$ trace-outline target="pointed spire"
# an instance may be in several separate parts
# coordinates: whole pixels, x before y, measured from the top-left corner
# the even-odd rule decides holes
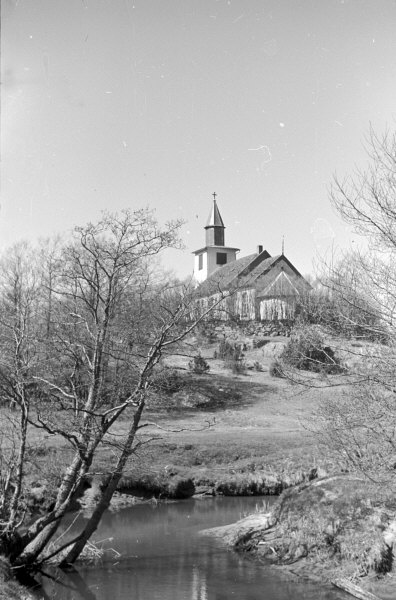
[[[213,199],[214,197],[212,208],[207,223],[205,227],[206,233],[206,246],[225,246],[224,237],[224,233],[225,227],[218,207],[216,201],[216,197],[217,195],[214,191],[213,195]]]
[[[224,228],[224,224],[219,210],[217,205],[216,198],[217,195],[215,191],[212,195],[214,199],[212,209],[207,222],[206,227],[220,227]]]

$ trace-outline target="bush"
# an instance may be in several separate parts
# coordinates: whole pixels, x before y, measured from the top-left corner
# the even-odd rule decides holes
[[[277,360],[276,360],[271,363],[269,370],[270,375],[273,377],[282,378],[283,376],[283,372],[281,363]]]
[[[280,356],[284,362],[298,369],[315,372],[338,373],[343,371],[333,349],[329,346],[325,346],[323,332],[316,326],[305,326],[294,331],[288,344]]]
[[[183,388],[184,383],[182,378],[176,369],[171,369],[167,367],[164,367],[154,374],[151,384],[154,389],[159,392],[164,392],[170,395],[175,393],[179,391]]]
[[[247,368],[244,360],[243,359],[243,352],[241,346],[237,344],[230,342],[224,338],[220,343],[218,352],[216,356],[224,360],[225,366],[229,369],[235,374],[241,374],[245,373]]]
[[[246,372],[247,368],[246,364],[242,357],[243,356],[236,356],[234,357],[226,360],[225,363],[227,368],[231,370],[234,374],[243,374]]]
[[[187,478],[175,477],[168,482],[165,494],[167,498],[176,499],[183,499],[190,498],[195,492],[195,484],[191,478]]]
[[[241,352],[240,348],[235,345],[235,344],[230,342],[224,338],[225,339],[221,340],[217,354],[217,357],[222,359],[225,360],[234,358],[236,352],[242,353]]]
[[[352,287],[349,290],[347,284],[344,280],[339,288],[341,279],[337,283],[331,281],[327,283],[334,293],[330,295],[326,291],[314,290],[301,299],[301,303],[296,308],[296,316],[302,323],[321,325],[327,328],[336,334],[351,338],[357,337],[386,344],[388,338],[382,322],[381,315],[375,307],[371,306],[364,298],[362,294]],[[337,276],[342,278],[341,273]]]
[[[207,361],[199,354],[195,356],[194,356],[191,361],[190,360],[188,364],[189,368],[193,373],[201,375],[209,371],[210,367]]]

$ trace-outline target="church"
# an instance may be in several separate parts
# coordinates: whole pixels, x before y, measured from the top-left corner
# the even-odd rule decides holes
[[[259,320],[264,321],[289,321],[294,319],[299,299],[311,290],[311,286],[283,253],[273,257],[259,244],[255,253],[237,259],[238,248],[225,246],[225,226],[216,201],[216,194],[213,194],[214,199],[205,229],[205,246],[194,252],[194,279],[197,284],[195,310],[201,314],[213,306],[210,318],[224,320],[235,319],[243,321]]]

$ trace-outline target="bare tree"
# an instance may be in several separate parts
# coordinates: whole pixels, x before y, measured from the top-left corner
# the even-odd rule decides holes
[[[340,214],[364,239],[360,247],[323,266],[321,277],[323,296],[317,304],[321,309],[319,321],[324,328],[324,335],[345,368],[343,373],[325,378],[306,377],[300,373],[295,378],[300,382],[312,386],[338,386],[341,391],[325,398],[312,425],[327,446],[333,448],[351,468],[360,468],[372,478],[386,477],[394,479],[396,459],[396,260],[396,135],[389,132],[380,137],[370,130],[367,142],[369,166],[344,179],[335,177],[331,190],[332,202]]]
[[[8,404],[13,412],[2,424],[3,434],[1,457],[0,476],[2,482],[0,504],[0,534],[4,539],[8,539],[20,523],[24,471],[27,447],[27,431],[32,402],[36,395],[34,375],[40,361],[40,350],[38,346],[39,332],[39,281],[32,248],[27,243],[20,243],[11,248],[0,264],[0,354],[0,387],[1,401]]]
[[[57,281],[60,276],[62,264],[62,258],[63,244],[60,235],[53,238],[48,238],[40,240],[39,246],[37,254],[39,262],[39,268],[41,284],[41,291],[42,297],[41,302],[43,313],[43,318],[45,325],[45,333],[48,338],[51,332],[51,325],[53,318],[54,291],[57,287]]]
[[[152,277],[151,261],[166,248],[178,246],[180,222],[171,222],[161,229],[149,210],[126,211],[119,215],[105,214],[98,223],[76,228],[73,241],[65,246],[56,264],[56,276],[43,278],[46,300],[40,321],[42,327],[37,338],[44,349],[41,361],[32,375],[35,386],[35,395],[27,420],[30,425],[62,437],[75,453],[60,482],[54,505],[50,512],[38,518],[21,532],[16,525],[7,537],[8,554],[14,565],[36,565],[63,551],[60,561],[64,566],[75,561],[99,523],[101,516],[108,506],[128,460],[142,443],[135,435],[145,425],[141,420],[145,406],[146,392],[154,369],[164,352],[182,340],[197,324],[189,322],[190,299],[183,290]],[[65,547],[49,552],[47,548],[70,506],[74,495],[91,469],[97,448],[103,444],[112,444],[117,456],[115,467],[103,486],[93,514],[77,537]],[[112,437],[115,425],[121,415],[128,416],[129,427],[124,440],[115,444]],[[21,515],[23,508],[19,505],[16,512]],[[17,406],[21,410],[23,406],[19,400]]]
[[[366,142],[366,148],[369,160],[369,164],[366,170],[358,170],[352,175],[341,179],[335,176],[331,192],[331,197],[333,204],[344,220],[352,225],[355,231],[366,237],[370,248],[382,254],[387,251],[393,253],[396,247],[396,134],[388,131],[382,136],[377,135],[371,127]]]

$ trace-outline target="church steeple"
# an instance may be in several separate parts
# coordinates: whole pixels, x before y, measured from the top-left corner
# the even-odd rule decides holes
[[[238,248],[228,247],[225,246],[224,235],[225,226],[216,202],[217,193],[213,193],[213,205],[205,228],[206,246],[194,252],[195,257],[194,268],[194,276],[197,283],[201,283],[217,269],[222,267],[227,264],[236,260],[236,254],[239,250]]]
[[[205,227],[206,233],[206,246],[224,246],[225,242],[225,238],[224,233],[225,228],[219,209],[217,205],[216,198],[217,195],[214,191],[213,196],[213,205],[207,223]]]

